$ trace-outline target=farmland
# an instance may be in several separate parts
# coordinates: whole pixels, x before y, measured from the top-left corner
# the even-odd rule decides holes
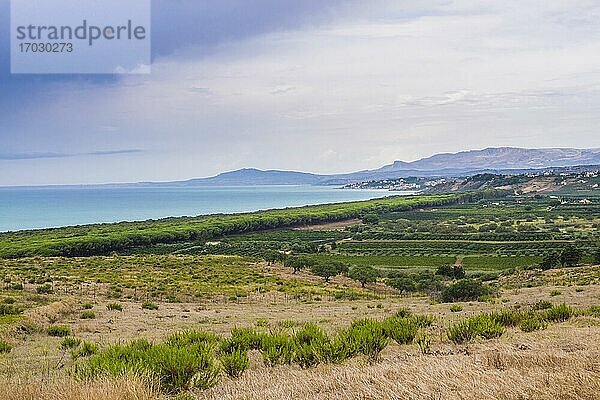
[[[214,216],[0,234],[0,368],[0,378],[8,399],[128,399],[355,398],[483,398],[494,392],[497,399],[538,398],[593,399],[600,390],[600,310],[600,269],[598,262],[600,211],[597,198],[516,197],[501,192],[400,198],[227,216]],[[519,384],[517,392],[506,376]]]

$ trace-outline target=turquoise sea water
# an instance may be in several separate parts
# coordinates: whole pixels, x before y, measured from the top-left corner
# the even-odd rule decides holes
[[[144,220],[175,216],[192,216],[206,214],[243,212],[267,209],[362,200],[402,194],[379,190],[344,190],[332,187],[294,186],[257,186],[252,187],[211,187],[207,188],[159,187],[49,187],[27,188],[0,188],[0,231],[8,231],[109,222]]]

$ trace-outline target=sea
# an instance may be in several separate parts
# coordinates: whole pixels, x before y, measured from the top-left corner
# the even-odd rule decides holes
[[[166,187],[154,186],[150,187],[74,186],[52,186],[48,187],[10,187],[0,188],[0,232],[90,224],[129,221],[136,221],[169,217],[246,212],[269,209],[364,200],[384,197],[394,195],[413,194],[413,192],[391,192],[384,190],[371,190],[343,189],[335,187],[307,186],[190,187]]]

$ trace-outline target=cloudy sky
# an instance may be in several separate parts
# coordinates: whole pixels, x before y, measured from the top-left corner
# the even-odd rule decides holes
[[[600,3],[596,1],[436,1],[366,0],[362,1],[278,0],[153,0],[151,75],[88,76],[11,75],[9,55],[9,0],[0,0],[0,185],[157,181],[200,177],[244,167],[287,169],[324,173],[337,173],[379,167],[398,159],[408,161],[438,153],[498,146],[539,147],[600,147]]]

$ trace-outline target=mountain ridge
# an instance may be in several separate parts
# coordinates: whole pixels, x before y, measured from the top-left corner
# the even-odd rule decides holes
[[[600,148],[585,149],[561,148],[532,149],[513,147],[489,147],[481,150],[471,150],[452,153],[441,153],[410,162],[396,161],[377,169],[340,174],[318,174],[294,171],[248,168],[225,172],[212,177],[198,178],[182,181],[161,183],[186,186],[201,186],[284,185],[342,185],[361,181],[398,178],[411,176],[424,177],[462,176],[483,173],[512,172],[516,173],[553,168],[600,165]]]

